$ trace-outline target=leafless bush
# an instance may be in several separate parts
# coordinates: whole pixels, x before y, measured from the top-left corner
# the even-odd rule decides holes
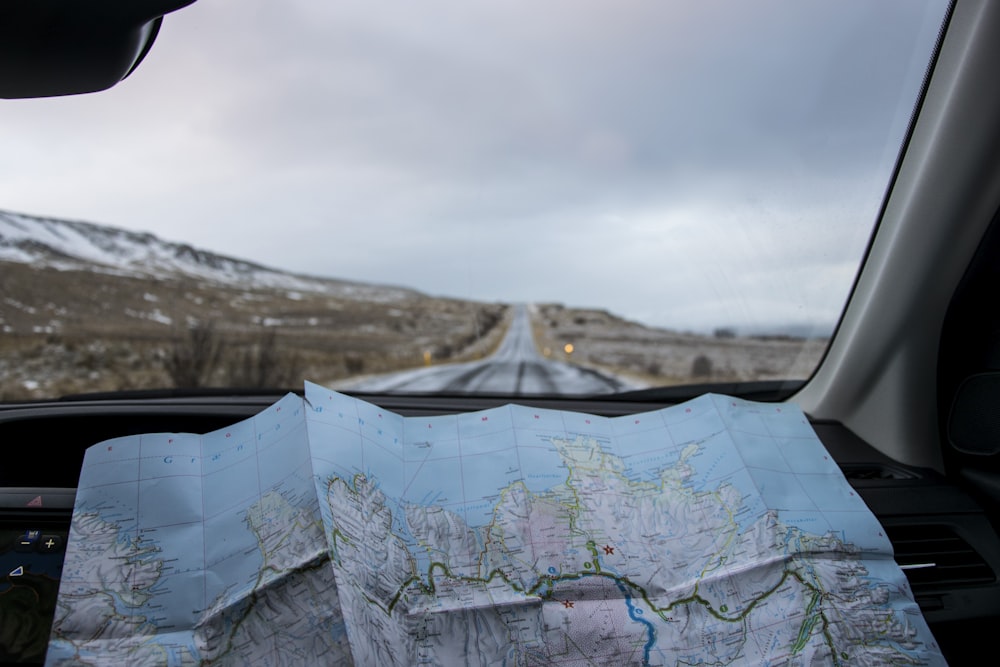
[[[272,329],[262,332],[257,341],[239,351],[234,351],[229,357],[227,364],[227,385],[244,388],[275,388],[290,387],[301,381],[301,360],[296,353],[284,354],[278,344],[276,331]]]
[[[711,377],[713,370],[713,362],[708,356],[701,354],[694,358],[692,363],[691,374],[692,378],[702,378]]]
[[[477,329],[480,337],[485,336],[499,324],[501,323],[506,307],[502,306],[499,307],[488,307],[480,310],[477,315]]]
[[[219,362],[221,354],[221,344],[213,322],[200,322],[189,328],[187,335],[176,338],[165,359],[165,369],[175,386],[181,388],[195,388],[205,386],[209,381]]]
[[[347,353],[344,357],[344,363],[345,369],[348,375],[356,375],[363,372],[365,368],[365,359],[356,353]]]

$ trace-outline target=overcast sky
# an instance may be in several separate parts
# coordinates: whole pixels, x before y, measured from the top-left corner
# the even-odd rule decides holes
[[[410,286],[432,294],[507,301],[554,301],[602,308],[649,323],[683,329],[829,323],[837,318],[871,231],[944,11],[944,0],[928,11],[917,0],[760,1],[574,0],[419,0],[410,2],[283,0],[202,0],[166,18],[155,46],[134,75],[108,92],[66,98],[0,101],[0,209],[122,226],[285,269],[326,276]]]

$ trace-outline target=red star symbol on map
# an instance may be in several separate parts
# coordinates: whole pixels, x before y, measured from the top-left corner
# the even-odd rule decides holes
[[[574,602],[569,600],[565,600],[561,602],[564,606],[564,608],[573,608],[574,606]]]
[[[604,552],[606,555],[610,555],[614,554],[614,548],[613,546],[605,545],[603,548]]]

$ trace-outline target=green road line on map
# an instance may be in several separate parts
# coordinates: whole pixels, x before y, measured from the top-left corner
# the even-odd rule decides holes
[[[793,568],[784,568],[777,583],[748,602],[735,614],[730,613],[727,605],[721,603],[717,610],[711,602],[699,594],[699,586],[706,575],[723,567],[736,536],[735,531],[729,531],[724,542],[702,569],[690,594],[662,606],[655,604],[647,590],[627,577],[602,569],[598,544],[593,538],[584,543],[590,556],[582,571],[537,575],[533,583],[527,587],[497,567],[483,576],[456,576],[445,561],[432,561],[423,577],[414,573],[401,584],[386,607],[368,599],[390,616],[410,587],[415,587],[422,594],[432,596],[436,594],[436,577],[440,576],[461,582],[484,585],[499,579],[512,591],[531,597],[551,600],[557,585],[590,577],[602,577],[633,591],[635,597],[665,622],[673,621],[670,612],[685,605],[697,604],[714,619],[728,623],[740,623],[793,578],[806,589],[810,597],[805,619],[791,648],[793,654],[801,652],[821,622],[823,641],[829,648],[835,664],[842,663],[829,630],[828,620],[822,610],[823,591]],[[587,481],[587,471],[605,472],[616,475],[629,487],[657,486],[627,479],[608,465],[608,454],[596,448],[589,451],[587,459],[575,459],[580,465],[570,465],[574,452],[564,452],[567,471],[565,480],[558,493],[550,493],[548,501],[565,510],[570,535],[591,535],[579,529],[577,523],[583,504],[576,485]],[[485,527],[486,545],[493,543],[502,550],[506,550],[503,533],[495,518]],[[522,491],[529,506],[539,498],[520,479],[500,491],[500,502],[517,487]],[[694,497],[713,496],[728,514],[728,527],[736,529],[735,517],[718,492],[695,492]],[[480,552],[478,562],[481,569],[485,563],[490,551],[488,547]],[[347,541],[347,537],[334,531],[334,537]]]
[[[468,583],[477,583],[488,584],[497,578],[502,579],[511,589],[520,593],[531,594],[521,586],[512,580],[498,568],[491,571],[485,578],[453,575],[445,563],[434,561],[428,568],[427,577],[428,583],[424,584],[422,578],[418,576],[412,576],[402,583],[388,605],[383,610],[390,614],[406,589],[412,585],[416,585],[424,594],[433,596],[437,590],[434,581],[434,570],[439,568],[444,576],[451,579]]]
[[[576,527],[576,519],[582,505],[581,500],[576,489],[571,483],[575,473],[573,466],[567,464],[567,477],[564,484],[569,491],[573,498],[573,502],[566,506],[568,510],[568,530],[570,535],[576,534],[580,535],[585,534]]]
[[[585,563],[584,566],[586,567],[592,563],[594,569],[596,573],[600,573],[601,569],[599,561],[599,557],[597,547],[595,542],[591,540],[586,543],[587,549],[592,553],[593,557],[592,561],[589,563]]]
[[[757,606],[785,584],[790,576],[814,593],[809,613],[820,600],[820,591],[805,581],[796,571],[785,569],[777,583],[748,604],[735,616],[725,615],[728,610],[724,604],[717,612],[710,602],[697,593],[697,585],[691,595],[674,601],[665,606],[657,606],[644,588],[627,577],[606,572],[601,569],[596,541],[590,540],[585,544],[593,559],[586,563],[592,567],[582,572],[540,576],[532,586],[527,590],[498,568],[491,571],[484,577],[456,576],[444,562],[433,561],[427,569],[427,584],[418,576],[411,576],[401,584],[387,606],[375,604],[390,616],[406,589],[414,585],[424,594],[432,596],[436,593],[435,572],[457,581],[476,584],[488,584],[498,578],[504,581],[513,591],[534,597],[550,597],[557,584],[594,576],[603,577],[635,591],[649,609],[665,621],[670,621],[669,612],[683,605],[700,604],[709,615],[720,621],[731,623],[742,622]],[[816,620],[824,618],[821,614],[809,627],[802,629],[807,639]],[[833,648],[832,639],[827,632],[823,632],[829,646]],[[795,645],[803,642],[801,634]]]
[[[331,534],[332,541],[331,548],[331,554],[339,564],[338,548],[337,550],[338,541],[343,541],[347,546],[351,545],[351,539],[338,529],[334,528]]]
[[[701,605],[705,611],[718,620],[731,623],[741,622],[753,611],[756,606],[768,598],[786,582],[789,575],[814,592],[814,600],[819,601],[819,592],[812,586],[803,581],[797,573],[786,569],[777,584],[763,593],[749,604],[736,616],[727,616],[715,610],[708,601],[695,593],[687,597],[676,600],[668,605],[661,607],[654,604],[646,590],[625,576],[615,575],[601,570],[595,553],[595,571],[542,576],[527,590],[513,581],[499,569],[495,569],[486,577],[455,576],[445,564],[440,562],[433,562],[428,569],[428,583],[424,584],[420,577],[414,576],[403,582],[384,611],[390,615],[408,587],[415,584],[426,595],[435,595],[434,571],[439,570],[442,575],[455,580],[470,583],[487,584],[497,578],[501,579],[514,591],[536,597],[549,597],[557,583],[577,580],[587,577],[602,577],[635,590],[646,605],[650,609],[665,621],[669,620],[667,613],[680,606],[695,603]],[[595,543],[589,542],[587,546],[596,552]],[[541,593],[542,589],[547,589],[546,596]]]
[[[825,642],[830,649],[834,664],[839,666],[841,664],[841,660],[847,660],[850,656],[845,652],[841,652],[839,655],[840,661],[838,658],[838,653],[834,644],[834,641],[829,631],[829,622],[824,612],[820,612],[819,616],[822,621],[823,627],[822,632]]]
[[[795,641],[791,647],[791,653],[795,654],[801,651],[805,646],[819,617],[813,613],[820,599],[820,593],[814,592],[805,612],[805,618]]]

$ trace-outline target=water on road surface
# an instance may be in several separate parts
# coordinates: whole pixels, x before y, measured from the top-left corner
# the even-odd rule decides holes
[[[589,369],[545,358],[538,351],[534,343],[529,312],[525,305],[517,305],[510,327],[495,354],[481,361],[443,365],[397,373],[363,381],[350,386],[351,391],[388,392],[514,394],[592,394],[616,392],[629,388],[622,381]]]

